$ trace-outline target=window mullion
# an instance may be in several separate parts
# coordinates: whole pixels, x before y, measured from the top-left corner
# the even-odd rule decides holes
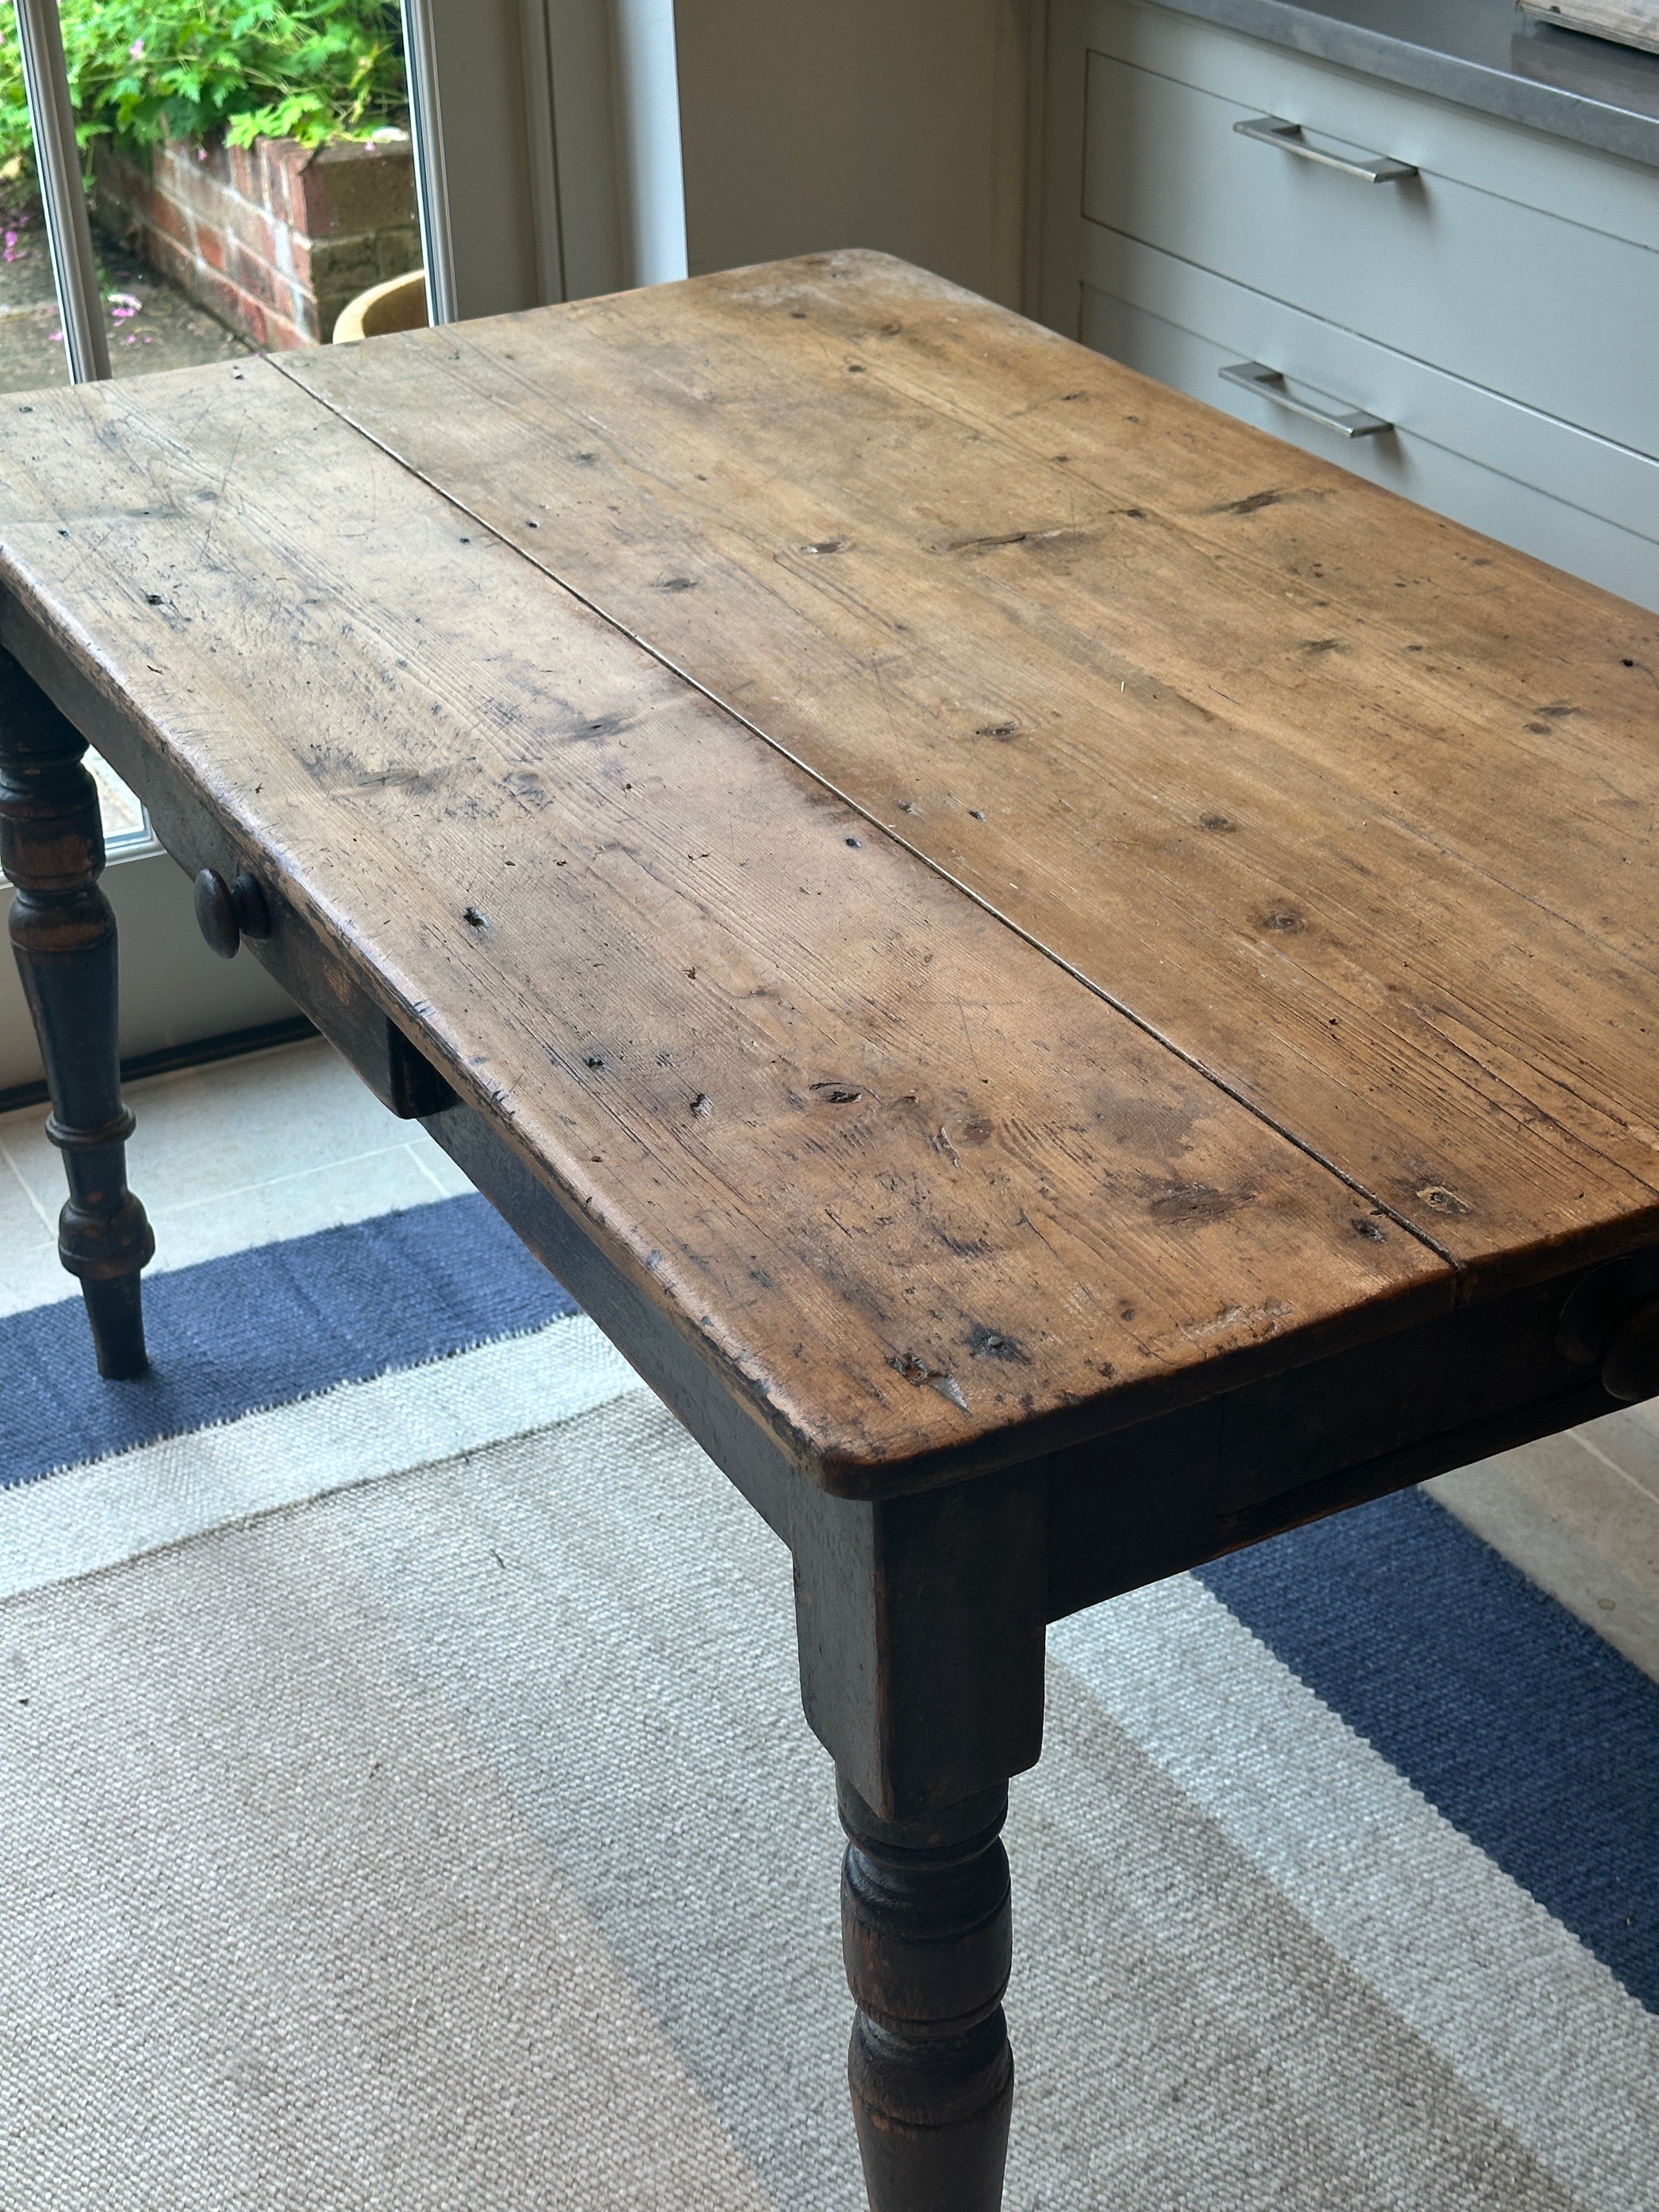
[[[458,312],[445,142],[441,106],[437,32],[431,0],[401,0],[407,85],[415,161],[417,204],[430,325],[440,325],[458,319]]]
[[[19,40],[49,251],[71,382],[101,380],[112,375],[106,332],[80,163],[57,0],[15,0]]]

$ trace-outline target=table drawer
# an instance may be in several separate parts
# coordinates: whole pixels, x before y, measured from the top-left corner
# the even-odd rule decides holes
[[[1447,174],[1436,165],[1442,110],[1426,101],[1353,100],[1343,73],[1305,63],[1275,80],[1278,114],[1306,128],[1309,145],[1347,159],[1389,156],[1418,170],[1402,181],[1374,183],[1236,131],[1263,112],[1245,88],[1227,97],[1095,51],[1088,55],[1084,211],[1094,222],[1644,454],[1659,453],[1659,385],[1651,374],[1652,336],[1659,328],[1659,250]]]
[[[1271,114],[1316,97],[1322,118],[1359,146],[1391,149],[1436,173],[1651,248],[1659,249],[1659,175],[1652,167],[1589,148],[1206,21],[1154,0],[1049,0],[1076,27],[1072,46],[1079,78],[1088,50]],[[1502,7],[1504,0],[1462,0],[1462,4]]]
[[[1659,465],[1415,362],[1358,336],[1091,225],[1086,225],[1080,335],[1087,344],[1421,503],[1644,605],[1659,611]],[[1255,360],[1289,378],[1291,392],[1335,410],[1360,408],[1397,426],[1388,434],[1349,439],[1221,379],[1222,368]]]
[[[456,1102],[452,1088],[362,985],[343,963],[295,914],[278,908],[270,938],[244,948],[277,981],[352,1067],[382,1104],[400,1119],[417,1119],[441,1113]]]

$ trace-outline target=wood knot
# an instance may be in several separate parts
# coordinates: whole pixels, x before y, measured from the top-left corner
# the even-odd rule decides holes
[[[1244,1200],[1245,1194],[1225,1192],[1211,1186],[1176,1184],[1158,1193],[1150,1202],[1150,1212],[1161,1218],[1218,1218],[1233,1212]]]
[[[1206,514],[1249,516],[1279,503],[1288,495],[1281,488],[1268,488],[1230,501],[1206,509]]]
[[[1439,1212],[1454,1216],[1467,1216],[1474,1209],[1451,1190],[1443,1186],[1430,1183],[1416,1191],[1416,1196]]]

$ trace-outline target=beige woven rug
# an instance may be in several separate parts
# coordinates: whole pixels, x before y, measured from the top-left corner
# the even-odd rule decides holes
[[[376,1382],[335,1395],[293,1487],[327,1464],[358,1485],[147,1549],[141,1531],[92,1544],[99,1571],[70,1575],[42,1536],[52,1481],[1,1526],[13,1589],[0,1608],[0,2201],[9,2212],[505,2212],[516,2207],[830,2212],[862,2203],[842,2073],[848,2012],[838,1960],[832,1775],[800,1720],[787,1554],[652,1399],[587,1374],[576,1417],[398,1473],[374,1464]],[[1010,2212],[1142,2209],[1652,2212],[1659,2146],[1659,2021],[1197,1585],[1183,1577],[1055,1631],[1046,1757],[1014,1790],[1017,1964],[1009,2008],[1018,2066]],[[125,1510],[167,1518],[197,1477],[132,1455]],[[592,1363],[579,1321],[546,1341]]]

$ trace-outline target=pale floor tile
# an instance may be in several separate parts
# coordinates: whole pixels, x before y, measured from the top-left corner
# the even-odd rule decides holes
[[[62,1297],[69,1281],[58,1267],[52,1227],[10,1168],[0,1158],[0,1313],[16,1310]],[[38,1285],[55,1276],[58,1281],[42,1291]]]
[[[1528,1445],[1441,1478],[1425,1486],[1441,1503],[1651,1677],[1659,1680],[1659,1421],[1652,1407],[1642,1407]]]
[[[411,1137],[436,1158],[438,1151],[421,1130],[389,1115],[334,1050],[319,1039],[148,1080],[125,1092],[139,1123],[129,1152],[130,1176],[152,1213],[410,1144]],[[44,1109],[0,1122],[0,1143],[37,1201],[57,1205],[62,1164],[45,1136]]]
[[[257,1244],[303,1237],[317,1231],[430,1203],[447,1194],[412,1147],[405,1142],[371,1154],[246,1185],[235,1191],[181,1205],[149,1208],[157,1238],[156,1267],[185,1267]]]
[[[1650,1401],[1588,1426],[1581,1433],[1594,1445],[1610,1454],[1632,1485],[1659,1506],[1659,1401]]]
[[[422,1129],[388,1114],[330,1046],[314,1041],[132,1085],[127,1094],[139,1124],[129,1151],[129,1174],[157,1232],[156,1269],[185,1267],[268,1241],[291,1237],[465,1192],[471,1186]],[[51,1227],[64,1194],[60,1157],[45,1136],[44,1108],[0,1117],[0,1314],[73,1296],[73,1287],[57,1263]]]

